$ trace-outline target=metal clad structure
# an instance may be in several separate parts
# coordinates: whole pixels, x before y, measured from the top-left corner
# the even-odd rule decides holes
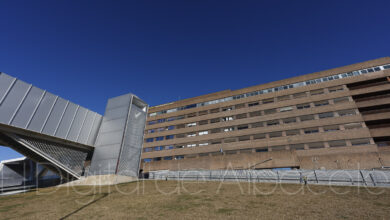
[[[94,112],[40,89],[8,75],[4,73],[0,73],[0,124],[9,125],[15,127],[56,137],[82,144],[93,146],[98,132],[102,116]]]
[[[143,141],[143,136],[146,119],[147,105],[132,94],[127,94],[115,98],[109,99],[106,107],[106,111],[103,119],[95,146],[95,150],[92,161],[91,167],[89,171],[91,175],[96,175],[117,174],[138,177],[138,172],[141,152]]]

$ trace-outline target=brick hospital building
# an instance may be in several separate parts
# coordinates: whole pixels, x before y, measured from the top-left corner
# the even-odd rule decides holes
[[[227,90],[152,107],[150,107],[146,124],[141,166],[144,171],[163,170],[233,169],[258,169],[281,168],[320,169],[366,169],[386,167],[390,166],[390,57],[378,59],[296,77],[237,90]]]

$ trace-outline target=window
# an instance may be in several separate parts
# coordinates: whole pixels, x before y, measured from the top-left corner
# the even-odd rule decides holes
[[[210,132],[206,131],[200,131],[199,134],[199,136],[208,134]]]
[[[222,108],[222,111],[229,111],[233,110],[233,106],[229,106],[231,107],[226,107]]]
[[[350,124],[346,124],[345,123],[344,128],[348,130],[350,129],[353,129],[362,128],[362,124],[360,123],[348,123]]]
[[[184,159],[184,155],[176,155],[175,158],[175,160],[179,160]]]
[[[155,141],[160,141],[164,140],[164,137],[162,136],[158,137],[157,138],[156,136]]]
[[[150,121],[149,120],[148,125],[152,125],[157,123],[157,121]]]
[[[305,116],[300,116],[300,119],[303,123],[303,121],[314,120],[314,118],[315,120],[314,115],[303,115]]]
[[[168,156],[164,157],[164,160],[172,160],[174,158],[171,156]]]
[[[349,102],[349,97],[339,97],[341,98],[337,98],[333,99],[333,102],[336,104],[340,103]]]
[[[206,110],[202,111],[200,111],[199,113],[199,117],[200,116],[208,114],[208,111]]]
[[[208,120],[201,120],[203,121],[199,121],[199,125],[203,125],[208,124]]]
[[[144,163],[148,163],[152,161],[152,159],[150,158],[147,158],[143,159],[143,161]]]
[[[152,138],[147,138],[146,141],[147,143],[152,142],[155,140]]]
[[[248,129],[248,125],[239,125],[238,127],[237,125],[237,130],[241,130]]]
[[[251,107],[259,105],[259,102],[251,102],[253,103],[248,103],[248,107]]]
[[[216,129],[212,129],[211,128],[210,133],[217,133],[221,132],[220,128],[214,128]]]
[[[151,148],[144,148],[144,152],[152,152],[153,149]]]
[[[222,121],[231,121],[235,119],[231,116],[229,117],[224,117],[223,116]]]
[[[196,117],[197,115],[197,113],[195,112],[193,113],[191,113],[187,115],[187,118]]]
[[[390,69],[390,65],[386,65],[385,64],[384,69]]]
[[[290,118],[288,118],[282,119],[282,120],[284,124],[295,123],[296,122],[296,118],[294,117]]]
[[[284,95],[286,96],[281,96],[277,97],[277,100],[280,101],[290,100],[290,95]]]
[[[187,134],[187,137],[192,137],[196,136],[196,133],[191,133]]]
[[[168,125],[167,130],[172,130],[176,127],[172,125],[173,126],[169,126]]]
[[[240,119],[247,118],[247,114],[245,113],[237,115],[236,114],[236,119]]]
[[[166,119],[159,119],[158,118],[157,123],[162,123],[166,121]]]
[[[262,103],[265,104],[273,103],[274,102],[274,98],[269,98],[271,99],[266,99],[262,100]]]
[[[275,109],[266,109],[268,110],[264,110],[264,113],[265,115],[272,114],[276,113],[278,111]]]
[[[174,146],[172,145],[167,145],[169,146],[165,146],[165,150],[170,150],[174,148]]]
[[[212,140],[211,142],[212,146],[214,144],[220,144],[223,142],[220,140]]]
[[[174,135],[167,135],[165,138],[166,140],[173,139],[174,139]]]
[[[271,132],[273,133],[269,133],[269,137],[271,138],[280,137],[282,136],[282,132]]]
[[[187,144],[187,148],[190,147],[196,147],[196,144]]]
[[[177,133],[176,138],[184,138],[185,136],[185,134],[178,134]]]
[[[200,153],[199,155],[200,157],[209,156],[209,153]]]
[[[228,139],[224,139],[224,143],[230,143],[238,141],[235,139],[237,138],[226,138]]]
[[[252,123],[251,126],[252,128],[263,127],[263,122],[255,122],[257,123]]]
[[[154,151],[160,151],[164,149],[164,147],[162,146],[156,146],[158,147],[154,147]]]
[[[288,106],[286,107],[280,108],[279,112],[280,111],[281,112],[292,111],[293,109],[293,107],[292,106]]]
[[[324,126],[324,130],[325,132],[336,131],[340,130],[338,125],[331,125],[329,126]]]
[[[270,126],[279,125],[279,120],[270,120],[272,121],[268,121],[266,122],[267,126]]]
[[[318,133],[319,131],[319,129],[317,128],[306,128],[308,129],[304,129],[304,133],[307,134]]]
[[[253,135],[253,138],[256,139],[262,139],[266,138],[266,135],[264,134],[257,134]]]
[[[364,139],[357,139],[351,140],[351,142],[352,146],[367,145],[368,145],[370,144],[370,140],[366,138]]]
[[[303,104],[299,104],[297,105],[297,109],[303,109],[310,108],[310,103],[305,103]]]
[[[271,147],[272,151],[277,151],[286,150],[286,146],[275,146]]]
[[[345,140],[339,140],[335,141],[329,141],[328,143],[330,147],[341,147],[346,146],[346,144]]]
[[[195,122],[191,123],[189,123],[188,122],[187,127],[192,127],[197,125],[197,123]]]
[[[199,146],[206,146],[210,144],[207,142],[205,143],[200,143]]]
[[[309,143],[308,145],[309,149],[313,149],[324,148],[324,143],[322,142],[316,142],[312,143]]]
[[[328,100],[324,100],[322,101],[314,102],[315,107],[324,106],[329,105],[329,104]]]
[[[155,129],[152,129],[148,130],[148,133],[154,133],[155,131]]]
[[[236,106],[235,104],[235,109],[238,109],[245,108],[245,104],[237,104]]]
[[[235,154],[238,152],[234,150],[228,150],[224,152],[227,154]]]
[[[155,157],[157,158],[153,158],[153,161],[161,161],[161,157]]]
[[[238,137],[238,140],[241,141],[246,141],[250,140],[250,136],[248,135],[244,136],[242,136]]]
[[[343,90],[343,86],[334,86],[336,87],[332,87],[328,88],[328,89],[330,93],[334,92],[341,91]]]
[[[256,147],[255,152],[268,152],[268,148],[257,148]]]
[[[224,128],[223,131],[226,132],[234,131],[234,127],[227,127],[229,128]]]
[[[334,113],[332,112],[324,112],[326,113],[322,113],[318,114],[320,119],[334,117]]]
[[[324,90],[322,89],[317,89],[319,90],[314,90],[310,91],[310,93],[313,97],[313,95],[317,95],[324,94]]]
[[[290,146],[290,150],[304,150],[304,144],[293,144],[291,145]]]
[[[253,112],[250,112],[249,115],[251,117],[261,116],[261,111],[257,111]]]
[[[299,98],[307,97],[307,93],[306,92],[303,92],[299,93],[293,94],[293,98],[296,98],[294,99]]]
[[[210,122],[211,123],[216,123],[220,122],[220,118],[213,118],[215,119],[211,119]]]
[[[288,130],[286,131],[286,135],[289,136],[299,135],[300,133],[301,132],[297,129],[295,130]]]
[[[352,109],[348,110],[346,110],[338,111],[339,116],[345,116],[356,115],[356,111]]]
[[[220,109],[218,108],[214,108],[216,109],[212,109],[211,108],[210,113],[216,113],[220,112]]]
[[[164,127],[160,128],[158,128],[157,131],[160,132],[165,131],[167,129]]]
[[[178,129],[185,128],[185,124],[180,124],[175,127]]]

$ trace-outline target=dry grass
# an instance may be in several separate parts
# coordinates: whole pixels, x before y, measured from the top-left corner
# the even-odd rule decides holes
[[[312,185],[306,186],[291,184],[278,184],[210,182],[145,181],[113,186],[98,187],[50,188],[18,195],[0,197],[0,219],[80,219],[162,219],[262,219],[390,219],[390,189],[372,188],[316,186]]]

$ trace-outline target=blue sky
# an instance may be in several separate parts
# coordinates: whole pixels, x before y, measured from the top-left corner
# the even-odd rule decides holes
[[[312,1],[291,0],[281,1],[237,1],[222,0],[134,1],[74,1],[68,0],[32,1],[6,0],[0,2],[0,70],[103,114],[107,98],[130,92],[135,93],[151,105],[155,105],[227,89],[236,89],[386,56],[390,56],[390,12],[390,1]],[[12,158],[18,155],[9,149],[0,147],[0,160]]]

